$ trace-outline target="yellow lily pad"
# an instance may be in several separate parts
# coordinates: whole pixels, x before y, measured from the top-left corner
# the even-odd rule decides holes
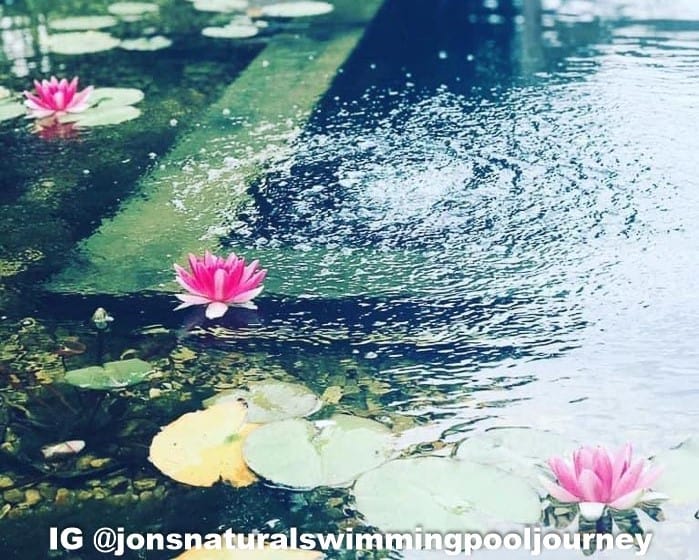
[[[260,426],[245,422],[247,409],[244,404],[237,402],[225,402],[207,409],[186,414],[163,428],[152,440],[149,459],[162,473],[177,481],[194,486],[209,487],[222,480],[236,487],[244,487],[254,483],[256,477],[243,461],[242,448],[245,437]]]

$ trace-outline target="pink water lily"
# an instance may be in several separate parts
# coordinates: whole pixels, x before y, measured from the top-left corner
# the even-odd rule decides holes
[[[175,263],[176,281],[189,293],[176,295],[183,303],[175,309],[180,309],[194,305],[207,305],[206,318],[213,319],[223,316],[230,306],[237,306],[255,308],[252,300],[263,291],[262,283],[266,276],[266,270],[260,268],[257,259],[246,265],[245,259],[232,253],[226,258],[216,256],[207,251],[202,259],[190,253],[189,258],[190,272]]]
[[[572,464],[559,457],[551,458],[548,463],[557,482],[544,478],[542,482],[551,496],[564,503],[578,503],[582,517],[593,521],[599,519],[607,506],[619,510],[629,510],[642,502],[662,499],[663,495],[650,492],[650,488],[662,472],[643,458],[632,459],[632,446],[628,444],[616,452],[610,451],[603,447],[582,447],[573,453]]]
[[[25,91],[25,104],[29,110],[31,116],[38,118],[44,118],[65,113],[77,113],[86,110],[89,106],[88,102],[94,88],[90,86],[78,92],[79,78],[75,77],[69,82],[66,78],[59,81],[54,75],[48,80],[34,81],[35,93]]]

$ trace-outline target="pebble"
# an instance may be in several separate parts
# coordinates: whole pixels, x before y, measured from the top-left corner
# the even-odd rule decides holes
[[[69,502],[71,498],[71,493],[69,489],[63,488],[59,488],[56,493],[54,502],[57,504],[65,504]]]
[[[150,490],[154,489],[157,485],[157,480],[153,478],[145,478],[147,479],[134,480],[134,488],[139,491]]]
[[[99,459],[94,459],[89,462],[90,467],[95,468],[100,468],[104,466],[110,462],[110,458],[97,458]]]
[[[153,492],[151,491],[145,491],[140,494],[140,501],[145,502],[152,501],[155,497]]]
[[[3,499],[7,502],[13,504],[18,504],[24,500],[24,493],[19,489],[15,488],[15,489],[6,490],[3,494]]]
[[[42,499],[41,493],[37,489],[33,488],[25,491],[24,496],[24,503],[28,506],[33,506],[40,502]]]
[[[57,492],[56,488],[51,485],[47,483],[41,483],[38,487],[39,492],[43,498],[50,501],[54,501],[56,497]]]
[[[0,489],[8,488],[14,485],[14,482],[12,478],[8,476],[4,475],[3,475],[1,476],[0,477]]]

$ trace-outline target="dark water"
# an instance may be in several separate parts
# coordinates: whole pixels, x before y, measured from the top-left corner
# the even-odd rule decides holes
[[[40,318],[53,338],[70,333],[94,340],[87,320],[96,306],[106,306],[117,318],[106,352],[115,357],[130,346],[161,360],[177,345],[194,350],[198,360],[185,367],[192,376],[188,406],[211,394],[215,383],[275,377],[303,382],[319,393],[332,386],[356,387],[340,408],[392,423],[409,418],[400,440],[407,446],[455,442],[494,426],[526,426],[553,430],[579,442],[618,444],[631,441],[648,456],[677,444],[696,431],[698,276],[699,209],[696,124],[699,114],[699,9],[692,2],[626,1],[470,2],[451,0],[388,0],[305,127],[290,160],[279,163],[250,188],[251,200],[239,213],[224,246],[262,256],[276,287],[259,300],[259,314],[229,313],[221,324],[199,326],[200,316],[172,313],[173,297],[161,293],[120,297],[47,296],[31,289],[35,281],[61,268],[71,247],[116,208],[151,162],[148,153],[163,154],[179,132],[169,119],[185,122],[217,97],[216,82],[230,82],[261,48],[257,40],[230,43],[218,50],[184,42],[177,49],[145,54],[114,52],[55,61],[66,74],[89,74],[102,85],[129,85],[146,90],[145,115],[117,131],[97,131],[74,144],[43,143],[20,126],[0,125],[1,257],[14,261],[30,248],[49,256],[6,280],[6,335],[25,314]],[[336,498],[351,518],[351,503],[342,491],[286,492],[258,485],[243,491],[220,488],[172,495],[168,504],[133,514],[132,524],[148,518],[172,530],[211,530],[234,523],[243,529],[263,528],[268,521],[323,530],[340,522],[318,504]],[[669,508],[669,521],[652,528],[665,546],[653,548],[652,558],[693,558],[697,523],[688,511]],[[0,84],[20,90],[27,79],[6,51],[0,62]],[[173,7],[171,26],[183,37],[194,36],[196,21],[178,17]],[[155,324],[170,333],[154,342],[145,332]],[[47,176],[57,184],[44,196],[34,194]],[[147,463],[131,459],[130,468],[150,473]],[[196,512],[195,521],[180,518],[178,507]],[[18,559],[16,541],[0,541]],[[28,8],[20,4],[3,8],[17,14]],[[33,76],[40,58],[29,56]],[[102,514],[118,518],[107,506]]]

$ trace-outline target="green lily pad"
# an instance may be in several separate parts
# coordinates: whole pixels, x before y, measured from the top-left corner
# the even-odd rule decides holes
[[[385,531],[414,531],[417,526],[426,531],[442,532],[451,531],[484,531],[492,527],[487,524],[497,521],[504,522],[533,523],[539,520],[541,509],[541,503],[535,491],[523,480],[497,468],[470,462],[438,457],[423,457],[391,461],[361,476],[354,487],[357,508],[369,524]]]
[[[245,10],[248,6],[248,2],[245,0],[194,0],[193,5],[192,5],[195,10],[207,12],[214,12],[225,13]]]
[[[63,18],[54,20],[49,23],[49,27],[54,30],[61,31],[73,31],[96,30],[107,28],[115,25],[119,22],[115,17],[106,15],[99,16],[95,15],[92,16],[80,16]]]
[[[673,449],[660,453],[653,458],[653,463],[662,468],[662,473],[657,482],[653,485],[653,489],[669,496],[672,502],[686,504],[696,504],[699,500],[699,478],[697,474],[699,470],[699,444],[695,439],[690,438],[679,446]]]
[[[26,114],[26,109],[24,105],[20,102],[13,101],[8,99],[2,99],[0,102],[0,122],[18,117],[22,115]]]
[[[145,94],[141,90],[134,88],[96,88],[93,92],[90,101],[91,106],[103,108],[110,107],[122,107],[128,105],[133,105],[143,100]]]
[[[67,115],[60,118],[60,122],[73,122],[78,128],[105,126],[119,124],[139,117],[141,113],[140,109],[130,106],[122,106],[110,107],[108,106],[91,108],[81,113]]]
[[[488,465],[492,465],[527,479],[535,485],[538,480],[541,466],[552,456],[567,455],[576,447],[575,443],[559,435],[552,432],[521,427],[508,427],[491,429],[482,434],[474,435],[460,444],[456,454],[456,458]]]
[[[266,423],[293,418],[298,418],[310,415],[321,407],[322,403],[314,393],[304,386],[295,384],[275,381],[267,381],[249,385],[249,390],[235,390],[222,392],[204,401],[203,406],[207,407],[224,402],[243,400],[248,406],[247,422],[255,423]]]
[[[108,390],[127,387],[144,381],[153,369],[149,363],[138,359],[123,360],[105,363],[104,366],[93,366],[70,371],[65,374],[66,383],[82,388],[98,390]]]
[[[83,54],[107,51],[114,48],[119,45],[120,41],[116,38],[106,32],[90,30],[90,31],[60,33],[50,35],[48,40],[49,48],[52,52],[59,54],[72,55]]]
[[[152,51],[159,50],[170,47],[172,44],[172,40],[163,36],[157,35],[150,37],[145,37],[134,39],[122,40],[120,47],[126,50],[135,51]]]
[[[108,11],[112,14],[119,16],[140,16],[149,13],[154,13],[159,11],[159,7],[156,3],[142,2],[117,2],[108,6]]]
[[[300,419],[291,419],[264,425],[249,436],[244,446],[244,457],[249,467],[262,477],[284,487],[307,489],[322,486],[345,486],[351,484],[359,475],[384,463],[391,456],[393,439],[389,430],[381,424],[370,420],[348,415],[336,415],[330,419],[314,423]]]
[[[305,17],[323,15],[333,11],[334,6],[328,2],[308,1],[301,1],[297,2],[290,2],[273,4],[261,7],[262,16],[282,18],[288,18]]]
[[[245,24],[233,23],[222,27],[205,27],[202,31],[202,35],[212,38],[237,39],[253,37],[259,33],[259,28],[252,24]]]

